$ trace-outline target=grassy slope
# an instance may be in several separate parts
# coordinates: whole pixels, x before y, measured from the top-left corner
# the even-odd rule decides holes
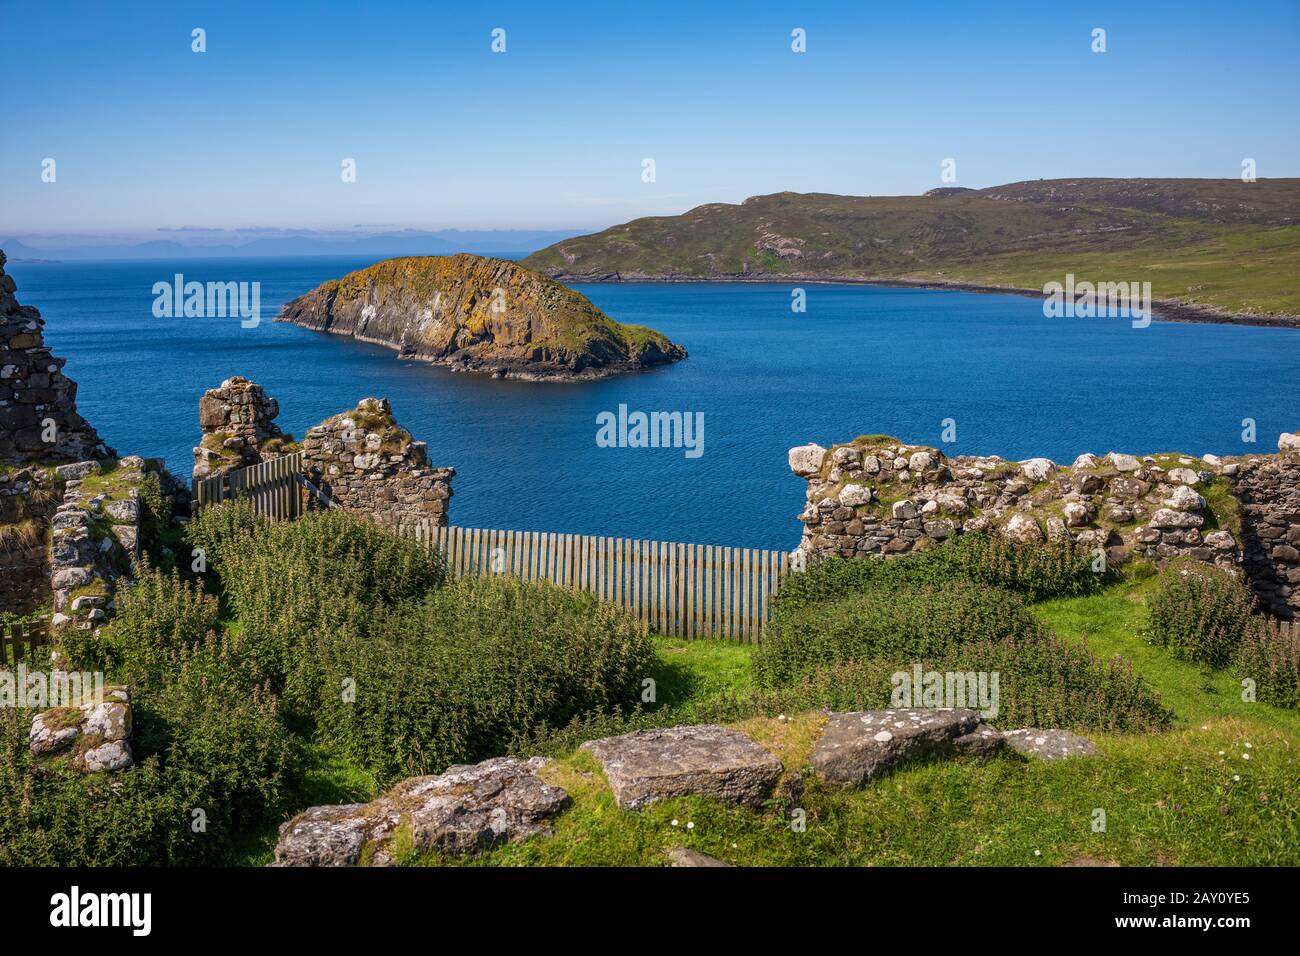
[[[947,761],[909,766],[862,791],[827,792],[810,780],[800,804],[807,814],[804,833],[790,828],[789,807],[773,801],[763,813],[731,808],[700,798],[667,801],[638,812],[620,812],[594,758],[578,751],[561,757],[545,774],[570,792],[575,804],[557,820],[554,837],[507,846],[470,860],[450,860],[431,854],[405,861],[419,865],[661,865],[677,843],[741,865],[1058,865],[1085,859],[1133,865],[1300,865],[1300,713],[1241,701],[1234,677],[1175,660],[1138,637],[1147,582],[1119,585],[1099,595],[1045,602],[1036,608],[1062,636],[1088,642],[1097,653],[1126,655],[1177,714],[1175,729],[1158,736],[1099,736],[1102,757],[1048,763],[1007,755],[988,762]],[[660,704],[704,699],[751,687],[750,647],[723,642],[658,639],[663,668],[657,676]],[[747,721],[740,726],[779,754],[787,767],[799,767],[815,739],[821,718],[812,713]],[[364,800],[374,795],[373,780],[315,750],[302,804]],[[250,839],[243,863],[268,863],[276,835],[268,831]],[[1106,810],[1106,833],[1092,831],[1096,808]]]
[[[889,278],[1038,289],[1073,272],[1079,279],[1152,282],[1154,296],[1234,312],[1300,314],[1300,290],[1291,279],[1300,268],[1300,180],[1271,180],[1251,184],[1212,180],[1083,180],[1022,183],[944,197],[859,197],[785,193],[755,197],[739,205],[709,204],[675,217],[648,217],[553,245],[523,260],[526,266],[572,279],[615,272],[698,278],[813,276],[825,278]],[[780,255],[782,245],[800,255]]]
[[[794,832],[783,808],[775,803],[764,813],[727,808],[706,799],[672,800],[632,814],[618,810],[593,758],[580,752],[563,758],[551,769],[551,779],[570,790],[576,805],[556,823],[556,837],[505,847],[472,861],[447,861],[432,855],[413,861],[426,864],[513,865],[658,865],[677,843],[744,865],[1054,865],[1086,858],[1132,865],[1300,864],[1300,794],[1296,793],[1300,714],[1240,701],[1231,676],[1204,676],[1198,667],[1175,661],[1135,636],[1141,616],[1141,586],[1125,585],[1098,596],[1049,602],[1039,609],[1064,636],[1087,639],[1096,651],[1128,655],[1178,714],[1178,728],[1160,736],[1100,738],[1103,757],[1049,763],[1004,756],[984,764],[955,760],[909,767],[861,792],[825,792],[810,784],[801,804],[808,816],[805,832]],[[684,684],[703,694],[749,685],[748,647],[709,642],[690,644],[663,641],[660,654],[693,677]],[[820,718],[808,713],[789,720],[754,720],[741,725],[780,754],[787,766],[797,766],[812,744]],[[1106,810],[1106,833],[1092,832],[1094,809]],[[661,700],[673,690],[661,683]]]

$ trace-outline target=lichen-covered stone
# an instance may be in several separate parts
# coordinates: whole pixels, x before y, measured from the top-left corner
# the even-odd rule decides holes
[[[1003,732],[1003,736],[1007,745],[1018,752],[1037,758],[1051,760],[1069,757],[1095,755],[1097,751],[1094,742],[1067,730],[1026,728]]]
[[[411,849],[461,855],[482,851],[505,842],[520,842],[549,832],[549,821],[571,803],[564,789],[544,783],[536,774],[551,761],[538,757],[522,760],[507,757],[451,767],[441,774],[409,778],[372,803],[313,807],[281,826],[274,856],[275,866],[317,866],[386,865],[392,862],[391,841],[400,828],[406,831]]]
[[[865,786],[899,765],[915,760],[937,756],[951,756],[959,752],[956,742],[961,739],[961,753],[988,753],[997,747],[993,733],[985,737],[983,720],[976,711],[958,708],[896,708],[880,710],[831,714],[809,758],[812,769],[828,782],[855,787]]]
[[[694,795],[709,796],[729,804],[757,806],[769,796],[783,768],[779,759],[739,731],[714,725],[701,725],[647,730],[586,742],[580,748],[593,754],[600,762],[620,808],[635,810],[665,798]]]

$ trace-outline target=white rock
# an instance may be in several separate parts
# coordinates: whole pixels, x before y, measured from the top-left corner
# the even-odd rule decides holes
[[[1300,453],[1300,434],[1290,433],[1284,433],[1279,436],[1278,447],[1280,452],[1285,454],[1290,453]]]
[[[916,517],[917,511],[915,504],[912,501],[904,499],[893,503],[892,508],[892,514],[895,519],[900,520],[907,520]]]
[[[1041,542],[1045,539],[1043,533],[1036,520],[1028,515],[1021,513],[1017,513],[1011,517],[1002,529],[1002,534],[1009,539],[1022,542]]]
[[[1204,523],[1204,518],[1200,515],[1162,508],[1157,510],[1150,520],[1150,525],[1155,528],[1168,529],[1173,529],[1199,527]]]
[[[1037,482],[1045,480],[1051,473],[1055,466],[1054,462],[1045,458],[1032,458],[1020,462],[1020,470],[1030,481]]]
[[[1174,468],[1167,473],[1170,480],[1178,482],[1183,485],[1195,485],[1199,483],[1199,476],[1194,470],[1187,468]]]
[[[804,477],[819,475],[826,449],[815,443],[791,448],[788,453],[788,462],[790,469],[796,474]]]
[[[1222,460],[1218,456],[1211,454],[1204,454],[1201,460],[1212,467],[1218,467],[1222,464]]]
[[[1093,455],[1089,453],[1084,453],[1076,458],[1072,466],[1075,469],[1088,469],[1095,468],[1098,463],[1098,459]]]
[[[909,466],[913,471],[920,472],[927,470],[933,466],[934,460],[933,456],[929,452],[923,451],[919,451],[912,454],[909,459]]]
[[[1088,507],[1080,502],[1068,502],[1063,507],[1063,513],[1065,520],[1065,524],[1070,527],[1077,527],[1085,525],[1089,522],[1090,514]]]
[[[870,504],[873,493],[870,488],[859,484],[846,484],[839,494],[839,499],[842,506],[853,507]]]
[[[1197,511],[1205,507],[1205,499],[1185,484],[1176,487],[1171,495],[1165,502],[1169,507],[1179,511]]]
[[[1113,452],[1110,452],[1106,457],[1117,470],[1124,472],[1137,471],[1140,467],[1140,463],[1135,456]]]

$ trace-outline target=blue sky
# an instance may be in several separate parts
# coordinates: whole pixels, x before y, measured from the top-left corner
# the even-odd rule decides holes
[[[877,2],[792,4],[627,3],[133,3],[36,3],[0,0],[8,82],[0,149],[0,235],[127,233],[165,228],[597,228],[643,215],[675,214],[698,204],[784,190],[886,195],[916,193],[940,184],[941,160],[955,158],[958,184],[977,187],[1031,178],[1077,176],[1237,177],[1243,157],[1255,158],[1260,176],[1300,176],[1300,3]],[[357,183],[342,183],[339,164],[346,156],[357,160]],[[1092,28],[1107,30],[1107,53],[1090,52]],[[207,30],[207,53],[190,51],[193,27]],[[504,27],[508,52],[492,54],[490,32]],[[792,53],[790,31],[807,30],[807,53]],[[41,183],[41,162],[57,161],[57,183]],[[641,182],[641,161],[656,160],[656,183]]]

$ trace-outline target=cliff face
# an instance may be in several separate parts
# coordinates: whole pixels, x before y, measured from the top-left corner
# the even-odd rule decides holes
[[[686,351],[652,329],[614,323],[581,294],[507,260],[463,255],[391,259],[324,284],[287,304],[279,319],[319,331],[345,335],[397,349],[400,354],[461,370],[490,373],[497,377],[562,380],[592,378],[669,363],[685,357]]]

